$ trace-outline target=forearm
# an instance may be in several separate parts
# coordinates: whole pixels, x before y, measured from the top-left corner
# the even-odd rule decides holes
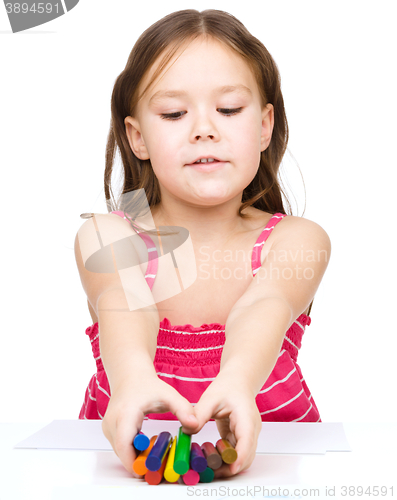
[[[159,317],[156,305],[149,306],[143,309],[131,311],[126,308],[122,309],[119,305],[124,301],[123,291],[114,291],[99,298],[98,306],[99,340],[102,362],[105,369],[112,392],[122,384],[131,380],[137,380],[144,376],[156,375],[153,363],[156,349],[159,324]]]
[[[220,374],[229,377],[232,384],[243,384],[250,390],[255,397],[269,376],[278,358],[285,334],[293,319],[291,309],[284,300],[277,298],[267,298],[257,302],[253,305],[232,311],[225,325],[225,331],[226,339],[221,359]]]

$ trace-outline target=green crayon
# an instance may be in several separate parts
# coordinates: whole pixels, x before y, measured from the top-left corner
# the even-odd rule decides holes
[[[190,456],[191,440],[191,436],[182,432],[182,425],[179,429],[176,448],[174,461],[173,468],[176,473],[181,475],[185,474],[189,470]]]
[[[214,477],[214,470],[209,467],[207,467],[204,471],[199,473],[201,483],[208,483],[213,481]]]

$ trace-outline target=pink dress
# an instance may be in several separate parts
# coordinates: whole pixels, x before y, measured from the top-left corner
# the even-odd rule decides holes
[[[160,323],[154,364],[158,377],[172,386],[182,395],[193,404],[197,403],[204,391],[219,373],[222,350],[225,342],[225,326],[217,323],[204,324],[200,326],[184,325],[173,325],[165,317]],[[311,317],[301,313],[287,331],[276,363],[269,377],[257,395],[256,402],[263,421],[316,422],[321,422],[318,410],[297,362],[297,358],[306,326],[311,324]],[[105,414],[110,396],[109,384],[102,364],[99,346],[98,322],[85,329],[90,339],[94,358],[96,362],[97,372],[92,377],[86,390],[84,402],[79,415],[79,419],[102,419]],[[286,215],[279,213],[275,213],[259,236],[252,251],[252,271],[254,277],[261,265],[260,255],[263,245],[273,229]],[[157,266],[157,252],[153,250],[154,243],[147,234],[140,235],[148,247],[150,258],[145,277],[151,289],[156,276]],[[147,418],[173,420],[177,419],[171,412],[160,414],[148,414]],[[112,212],[123,217],[124,212]]]

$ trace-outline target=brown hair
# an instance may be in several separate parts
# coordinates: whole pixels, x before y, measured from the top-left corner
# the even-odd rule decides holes
[[[201,12],[190,9],[175,12],[164,17],[143,32],[135,44],[130,54],[125,68],[116,79],[111,99],[111,121],[106,150],[106,166],[104,176],[104,190],[109,211],[116,210],[117,204],[115,200],[110,182],[117,148],[120,153],[124,170],[122,194],[135,190],[144,189],[150,207],[157,205],[161,200],[160,187],[149,160],[141,160],[136,157],[130,148],[125,129],[124,119],[128,116],[133,116],[136,104],[170,60],[181,45],[203,35],[210,36],[230,47],[244,58],[254,73],[264,106],[270,102],[274,108],[274,127],[269,147],[261,153],[260,165],[257,174],[250,184],[244,189],[238,215],[243,218],[249,217],[242,211],[249,206],[271,213],[288,213],[284,210],[282,195],[284,196],[291,214],[291,207],[286,195],[280,186],[278,175],[280,164],[287,147],[288,137],[288,126],[281,89],[279,72],[275,62],[263,44],[249,32],[241,22],[233,16],[225,12],[217,10],[205,10]],[[147,72],[161,54],[163,59],[144,92],[139,96],[138,87]]]
[[[289,133],[281,87],[280,75],[275,61],[262,43],[248,31],[240,21],[230,14],[219,10],[205,10],[201,12],[191,9],[173,12],[159,20],[142,33],[132,49],[125,67],[115,81],[111,99],[111,120],[106,149],[106,164],[104,176],[104,188],[108,211],[123,210],[132,216],[138,210],[139,200],[132,195],[129,199],[130,206],[120,206],[120,201],[116,201],[112,190],[111,179],[116,153],[119,149],[123,166],[123,186],[120,195],[143,189],[150,208],[158,204],[161,200],[160,186],[149,160],[141,160],[134,155],[127,138],[124,120],[128,116],[133,116],[136,106],[139,101],[180,47],[201,36],[209,36],[223,43],[243,57],[253,72],[257,82],[263,106],[270,102],[274,108],[274,126],[271,140],[267,149],[261,153],[260,163],[256,176],[244,190],[238,215],[243,218],[249,218],[248,214],[242,213],[244,209],[250,206],[269,213],[287,213],[283,205],[283,195],[288,207],[288,213],[291,214],[291,206],[287,196],[281,187],[278,177],[279,168],[287,147]],[[142,94],[138,95],[139,85],[153,64],[162,55],[162,59],[151,80]]]

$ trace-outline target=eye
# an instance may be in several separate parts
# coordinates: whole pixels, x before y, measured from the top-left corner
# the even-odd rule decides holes
[[[179,119],[185,114],[186,114],[186,111],[180,111],[182,112],[166,113],[162,114],[159,116],[163,119],[174,121],[175,121]]]
[[[217,112],[218,111],[224,115],[227,116],[231,116],[240,113],[243,109],[243,107],[238,107],[240,108],[217,108]]]

